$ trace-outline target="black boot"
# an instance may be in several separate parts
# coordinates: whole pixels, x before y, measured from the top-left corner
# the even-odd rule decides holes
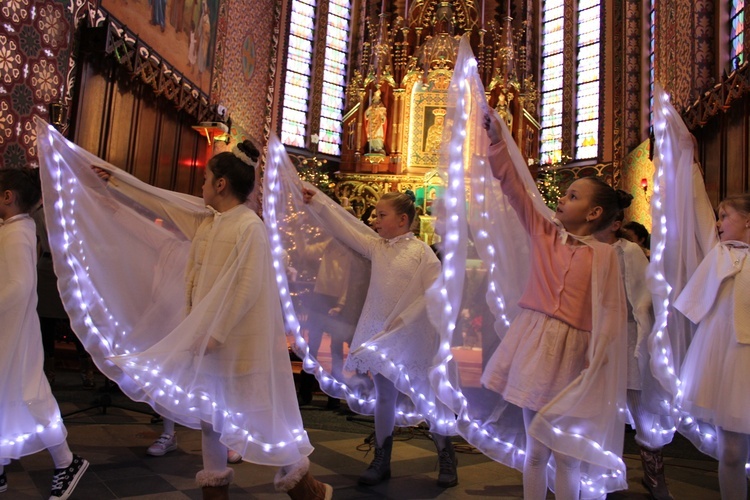
[[[457,461],[454,448],[449,438],[441,435],[441,439],[434,439],[437,448],[439,464],[438,486],[445,488],[453,487],[458,484],[457,471]],[[444,442],[445,444],[441,450]]]
[[[368,485],[375,485],[386,479],[389,479],[391,475],[390,464],[393,441],[392,436],[388,436],[381,447],[376,445],[375,450],[375,455],[370,465],[359,478],[359,484]]]
[[[644,474],[642,481],[644,485],[655,500],[674,500],[668,489],[664,472],[662,450],[653,451],[640,446],[640,452]]]

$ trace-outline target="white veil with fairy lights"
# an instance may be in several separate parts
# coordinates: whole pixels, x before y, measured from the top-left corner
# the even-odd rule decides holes
[[[317,189],[302,181],[278,139],[272,135],[269,141],[268,163],[264,175],[264,218],[271,240],[287,331],[294,338],[293,349],[303,361],[304,369],[315,375],[322,389],[331,396],[346,399],[349,408],[361,414],[374,415],[375,392],[371,377],[356,370],[349,361],[362,362],[393,382],[400,392],[396,410],[396,425],[408,426],[427,421],[433,431],[443,434],[454,434],[455,415],[436,398],[428,378],[439,338],[428,318],[425,306],[425,292],[436,278],[440,266],[429,246],[420,242],[423,254],[405,288],[391,291],[395,303],[381,330],[361,345],[352,345],[368,292],[371,271],[368,251],[388,243],[370,228],[322,192],[318,192],[309,204],[303,203],[302,188]]]
[[[662,389],[661,409],[671,411],[677,421],[679,432],[689,438],[702,452],[717,457],[716,433],[711,424],[698,421],[679,408],[680,386],[679,372],[697,327],[675,307],[674,303],[703,259],[719,242],[715,224],[715,215],[706,191],[699,165],[695,163],[693,138],[679,114],[670,103],[668,94],[657,83],[654,94],[655,169],[654,190],[651,200],[653,224],[651,242],[651,261],[648,269],[656,319],[654,328],[649,337],[652,372]]]
[[[520,310],[517,304],[530,272],[530,240],[500,184],[492,175],[487,156],[489,142],[482,126],[483,115],[489,110],[473,53],[466,37],[461,43],[449,91],[446,121],[451,127],[444,137],[441,171],[448,184],[441,204],[445,207],[442,275],[428,295],[431,316],[443,338],[431,379],[439,398],[456,412],[458,432],[469,442],[493,459],[520,470],[523,466],[526,440],[521,409],[503,400],[501,396],[481,386],[485,365]],[[537,414],[528,432],[552,449],[582,460],[581,498],[598,498],[607,492],[626,488],[625,466],[621,458],[625,415],[625,301],[614,250],[594,244],[594,264],[592,276],[593,328],[588,355],[589,367],[560,394]],[[524,160],[504,122],[500,120],[510,159],[525,185],[536,211],[550,221],[553,215],[539,193]],[[552,459],[547,483],[554,489],[554,463]],[[466,343],[467,333],[473,340]]]
[[[202,199],[151,187],[64,139],[52,126],[40,121],[37,128],[45,213],[52,255],[62,298],[73,329],[103,374],[118,384],[129,398],[148,403],[160,414],[190,428],[199,428],[202,421],[211,423],[225,445],[241,454],[244,460],[266,465],[286,466],[313,452],[298,410],[266,229],[256,214],[243,204],[220,214],[207,209]],[[199,273],[216,277],[196,282],[196,294],[186,293],[186,270],[196,250],[189,240],[208,228],[230,235],[231,242],[206,237],[207,250]],[[108,187],[91,169],[96,165],[112,174]],[[212,258],[222,244],[229,258],[219,261]],[[122,194],[128,189],[140,196],[140,201]],[[186,294],[193,301],[187,313]],[[158,216],[163,225],[153,223]]]

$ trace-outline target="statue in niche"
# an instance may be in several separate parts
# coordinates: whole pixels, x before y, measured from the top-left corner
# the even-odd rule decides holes
[[[376,90],[369,107],[365,112],[365,125],[370,153],[376,153],[385,154],[384,144],[387,121],[387,109],[381,100],[381,90]]]
[[[428,128],[425,143],[424,151],[427,153],[432,153],[436,154],[439,153],[442,139],[446,110],[441,108],[433,110],[434,119],[434,123]]]
[[[510,107],[510,102],[513,98],[513,94],[506,94],[501,92],[498,96],[498,101],[496,109],[501,118],[505,120],[508,129],[512,131],[513,120],[513,116]]]

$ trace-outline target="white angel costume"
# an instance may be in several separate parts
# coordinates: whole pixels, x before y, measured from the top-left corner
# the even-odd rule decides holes
[[[295,350],[303,358],[305,369],[316,375],[322,389],[331,396],[345,398],[350,410],[369,415],[374,413],[375,395],[372,383],[366,374],[379,374],[390,380],[400,392],[396,410],[396,425],[409,426],[426,420],[434,432],[443,435],[454,434],[455,414],[436,399],[428,378],[439,338],[425,311],[425,292],[434,282],[440,270],[440,263],[429,246],[409,233],[390,240],[384,239],[320,191],[308,205],[302,201],[302,188],[312,186],[301,181],[278,139],[272,137],[269,142],[269,159],[264,178],[265,205],[264,218],[274,245],[275,266],[288,272],[279,273],[280,290],[288,330],[296,335]],[[353,332],[345,357],[343,374],[331,375],[330,345],[324,340],[315,354],[308,348],[310,324],[320,315],[305,315],[304,311],[314,308],[316,282],[322,278],[318,273],[321,259],[309,257],[311,244],[333,238],[339,243],[335,255],[340,261],[338,267],[350,270],[350,281],[364,267],[363,260],[371,261],[370,281],[347,286],[343,305],[354,303],[359,313],[328,317],[323,329],[333,337],[341,329]],[[327,267],[333,266],[334,253],[325,257]],[[358,317],[355,329],[351,316]]]
[[[718,458],[716,427],[742,434],[750,434],[750,396],[744,384],[750,377],[750,269],[748,244],[737,241],[720,242],[716,231],[715,216],[706,192],[699,165],[693,161],[693,144],[691,135],[661,87],[657,86],[655,93],[656,171],[654,194],[652,198],[653,219],[660,222],[655,228],[650,272],[654,286],[665,306],[649,339],[653,370],[667,395],[664,405],[669,407],[680,417],[678,431],[687,437],[703,452]]]
[[[0,222],[0,280],[2,287],[0,294],[0,323],[2,327],[0,337],[0,465],[5,465],[15,459],[64,443],[67,433],[62,421],[59,409],[43,371],[43,353],[39,320],[37,313],[36,272],[37,247],[35,223],[28,214],[20,214]]]
[[[648,287],[647,272],[649,262],[640,246],[627,240],[620,238],[613,244],[619,261],[627,299],[627,339],[628,358],[627,373],[628,407],[630,415],[630,423],[634,425],[637,431],[635,439],[638,444],[651,450],[660,449],[671,440],[674,419],[666,412],[662,410],[658,402],[661,392],[659,385],[652,373],[650,363],[651,355],[648,349],[648,337],[654,325],[651,293]]]
[[[41,122],[38,132],[45,210],[56,272],[62,285],[62,297],[73,328],[101,371],[133,399],[146,402],[163,416],[191,428],[200,428],[201,422],[210,423],[224,445],[241,454],[246,461],[278,467],[295,463],[312,451],[297,405],[267,234],[259,217],[243,204],[221,214],[205,206],[202,199],[158,189],[144,183],[65,140],[50,126]],[[112,173],[108,188],[91,169],[92,164]]]
[[[559,246],[576,237],[592,258],[590,286],[591,330],[585,353],[586,367],[539,409],[527,432],[551,450],[581,460],[581,498],[598,498],[607,492],[626,488],[625,466],[621,458],[625,415],[625,379],[626,359],[625,302],[616,255],[609,245],[570,235],[554,223],[551,210],[546,207],[505,124],[500,120],[507,150],[503,164],[507,183],[494,180],[488,161],[488,140],[481,124],[485,113],[490,112],[469,41],[462,39],[449,92],[447,122],[453,122],[441,170],[448,182],[444,200],[446,232],[442,276],[428,295],[429,306],[443,336],[439,358],[431,377],[439,397],[458,414],[458,433],[491,458],[521,470],[524,464],[526,440],[521,409],[481,385],[498,386],[491,359],[498,340],[507,336],[515,321],[529,313],[518,305],[527,282],[536,273],[537,257],[523,220],[535,220]],[[494,339],[483,338],[480,357],[459,346],[454,333],[459,314],[469,310],[469,316],[480,317],[487,308],[495,314]],[[481,261],[480,265],[467,258],[469,242],[473,245]],[[548,468],[548,484],[554,489],[554,459]]]

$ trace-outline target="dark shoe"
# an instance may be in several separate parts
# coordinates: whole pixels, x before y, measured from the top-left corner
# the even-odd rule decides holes
[[[644,475],[642,481],[643,484],[655,500],[674,500],[668,489],[664,472],[662,450],[653,451],[640,446],[640,451]]]
[[[439,470],[438,480],[437,482],[438,486],[445,488],[453,487],[458,484],[457,471],[457,461],[454,448],[451,442],[449,440],[447,445],[443,450],[438,450]]]
[[[196,483],[201,487],[203,500],[229,500],[229,488],[234,476],[234,472],[232,468],[227,468],[223,471],[211,471],[201,470],[196,475]]]
[[[72,462],[67,468],[61,469],[56,469],[53,477],[50,500],[64,500],[70,497],[81,478],[89,466],[89,462],[74,453]]]
[[[0,493],[4,492],[8,489],[7,482],[7,477],[5,472],[3,472],[0,476]]]
[[[388,436],[384,442],[382,447],[375,446],[375,455],[370,465],[358,479],[359,484],[366,485],[375,485],[384,480],[389,479],[391,475],[390,464],[393,441],[392,436]]]
[[[320,482],[311,475],[309,471],[309,460],[305,457],[296,463],[291,465],[280,468],[277,472],[274,479],[274,486],[277,491],[285,493],[293,500],[328,500],[332,499],[333,488],[330,485]]]
[[[329,395],[328,400],[326,405],[326,409],[331,410],[335,410],[340,409],[340,399],[331,397]]]

